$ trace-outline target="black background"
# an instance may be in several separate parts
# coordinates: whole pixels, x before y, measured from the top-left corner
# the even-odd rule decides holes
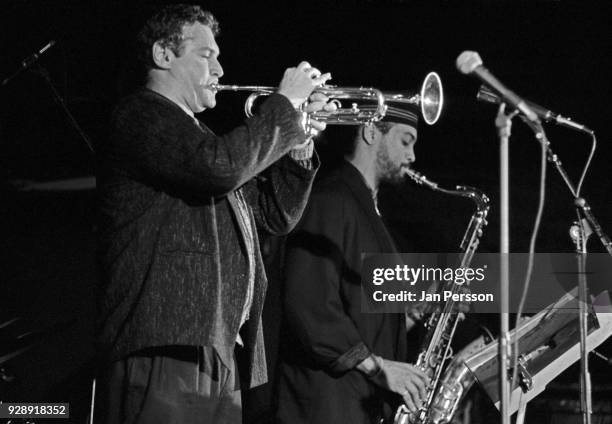
[[[479,81],[456,72],[455,59],[463,50],[478,50],[486,66],[504,83],[522,96],[595,129],[599,145],[583,191],[605,231],[612,231],[612,179],[609,165],[612,154],[608,99],[610,95],[611,7],[609,2],[525,1],[429,2],[371,1],[243,2],[210,1],[202,5],[213,12],[221,23],[220,60],[225,72],[222,83],[277,85],[285,68],[305,60],[333,76],[332,83],[342,86],[374,86],[388,91],[417,89],[426,73],[433,69],[441,75],[447,101],[440,122],[432,127],[420,126],[415,168],[446,187],[462,184],[478,187],[491,197],[491,213],[479,250],[497,252],[499,233],[498,145],[494,125],[496,107],[475,102]],[[25,354],[0,364],[17,377],[12,383],[0,383],[0,390],[30,400],[60,400],[70,396],[77,410],[87,397],[87,372],[92,355],[93,286],[95,282],[94,191],[70,192],[23,191],[26,181],[46,181],[94,174],[94,158],[61,111],[40,73],[33,69],[19,75],[0,90],[1,298],[0,322],[21,316],[16,332],[37,331],[31,338],[38,343]],[[3,2],[0,18],[0,79],[8,77],[24,58],[53,39],[58,43],[39,60],[84,130],[96,144],[104,142],[107,116],[117,98],[129,87],[132,52],[129,39],[155,2],[81,1],[8,1]],[[424,251],[455,251],[474,207],[469,201],[442,195],[408,185],[381,190],[381,207],[390,227],[404,249]],[[511,141],[511,251],[526,252],[538,202],[539,145],[520,121],[515,119]],[[573,251],[567,231],[575,217],[571,195],[556,171],[549,164],[545,210],[536,250],[542,252]],[[572,180],[576,182],[589,152],[591,137],[548,125],[547,134]],[[218,134],[241,123],[243,95],[219,93],[217,107],[201,116]],[[346,137],[350,130],[331,128],[317,141],[325,161],[337,137]],[[269,257],[271,281],[277,274],[275,257]],[[589,245],[591,251],[604,252],[594,239]],[[266,245],[270,253],[279,249],[277,240]],[[606,366],[593,359],[595,370],[606,371]],[[279,341],[271,339],[271,359]],[[14,346],[7,341],[0,355]],[[270,300],[278,299],[273,284]],[[7,330],[1,340],[11,340]]]

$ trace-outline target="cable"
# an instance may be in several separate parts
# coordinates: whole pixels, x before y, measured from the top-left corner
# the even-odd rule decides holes
[[[582,186],[587,172],[590,166],[592,159],[593,158],[597,143],[596,137],[594,131],[592,134],[591,132],[592,140],[592,144],[590,153],[582,173],[576,190],[575,197],[579,199]]]
[[[540,225],[544,207],[545,199],[545,191],[547,164],[547,153],[548,141],[542,125],[538,125],[536,136],[539,140],[541,148],[541,152],[539,198],[539,202],[535,221],[530,241],[529,248],[528,264],[524,282],[523,290],[517,312],[515,323],[515,338],[512,358],[513,370],[511,383],[516,381],[518,369],[518,355],[519,347],[518,326],[526,299],[532,274],[535,251],[535,244]]]

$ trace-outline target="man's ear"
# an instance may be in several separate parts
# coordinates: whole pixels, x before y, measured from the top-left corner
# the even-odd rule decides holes
[[[166,69],[170,68],[171,61],[174,57],[174,54],[170,48],[164,47],[158,42],[155,42],[152,47],[152,57],[153,61],[159,68]]]
[[[361,127],[362,129],[362,133],[361,135],[366,144],[371,145],[375,142],[376,138],[376,133],[377,129],[375,125],[371,124],[366,124]]]

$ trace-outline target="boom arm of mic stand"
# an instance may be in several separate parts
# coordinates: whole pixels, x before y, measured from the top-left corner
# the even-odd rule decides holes
[[[562,165],[562,164],[559,158],[552,150],[549,143],[547,143],[547,154],[549,162],[552,162],[571,192],[575,199],[575,206],[581,209],[585,217],[600,240],[607,252],[612,256],[612,241],[608,235],[603,230],[593,213],[589,205],[585,199],[581,197],[576,197],[576,189]],[[521,119],[534,130],[533,123],[528,120],[520,114]]]

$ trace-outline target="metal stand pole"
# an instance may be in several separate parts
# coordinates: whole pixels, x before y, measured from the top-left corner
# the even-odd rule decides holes
[[[510,395],[508,373],[509,365],[508,361],[509,353],[508,348],[510,344],[509,335],[509,255],[510,251],[509,246],[509,131],[500,131],[500,244],[500,302],[501,312],[499,344],[500,404],[501,420],[502,424],[510,424],[510,418],[509,410],[510,402]]]
[[[571,234],[576,230],[577,237],[572,237],[576,245],[576,254],[578,270],[579,286],[579,316],[580,338],[580,383],[582,420],[583,424],[591,424],[592,405],[591,386],[590,375],[588,365],[587,334],[588,330],[588,292],[586,276],[586,262],[588,234],[584,220],[581,217],[580,210],[577,208],[577,212],[579,220],[572,229]]]
[[[516,419],[515,424],[523,424],[525,419],[526,409],[527,405],[526,396],[523,396],[523,392],[521,392],[519,400],[519,405]]]
[[[90,402],[90,409],[89,420],[87,424],[94,424],[94,414],[95,406],[96,386],[96,381],[95,377],[92,381],[91,397]]]

